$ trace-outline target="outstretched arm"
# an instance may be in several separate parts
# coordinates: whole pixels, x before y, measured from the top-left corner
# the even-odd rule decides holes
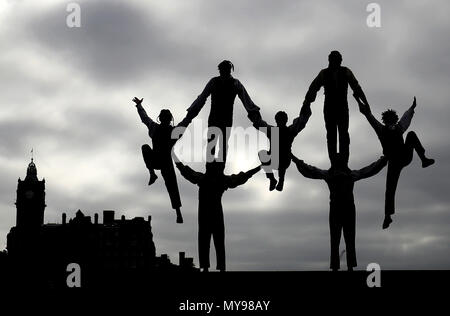
[[[175,163],[181,174],[184,178],[194,184],[198,184],[203,174],[195,171],[188,166],[184,165],[173,152],[172,156],[175,162]]]
[[[205,104],[207,99],[211,93],[214,80],[214,78],[207,83],[207,84],[204,89],[201,93],[186,111],[191,112],[194,117],[198,114]]]
[[[399,122],[400,123],[398,123],[402,130],[402,132],[404,132],[408,129],[410,125],[415,111],[416,105],[416,97],[414,97],[413,103],[409,109],[405,112]]]
[[[296,165],[298,170],[304,177],[312,179],[320,179],[325,180],[327,176],[328,172],[325,170],[320,169],[313,166],[307,165],[309,164],[304,163],[304,161],[299,159],[295,156],[292,154],[291,156],[292,160]]]
[[[196,108],[196,110],[187,111],[185,118],[183,118],[183,120],[178,123],[175,127],[181,127],[185,128],[189,126],[189,125],[192,121],[198,114],[199,112],[199,108]]]
[[[323,69],[312,82],[305,96],[302,109],[305,107],[309,107],[312,102],[314,102],[316,97],[317,93],[323,85],[324,84],[324,80]]]
[[[365,116],[369,123],[375,131],[378,136],[380,137],[383,126],[381,122],[380,122],[375,118],[371,112],[371,111],[370,107],[368,103],[364,103],[355,95],[357,94],[353,94],[353,95],[359,106],[359,109],[361,113]]]
[[[254,105],[254,103],[248,94],[245,88],[241,83],[240,81],[236,79],[237,89],[237,94],[239,98],[243,104],[245,108],[248,113],[261,110],[260,109],[255,103]]]
[[[356,170],[352,171],[352,178],[356,181],[366,178],[372,177],[382,170],[386,165],[387,164],[387,160],[388,159],[381,155],[380,159],[379,159],[370,165],[359,170]]]
[[[368,104],[368,102],[364,93],[362,89],[357,80],[350,69],[347,69],[346,76],[347,74],[347,80],[354,93],[355,98],[356,98],[362,101],[363,103]]]
[[[145,110],[142,105],[143,97],[142,99],[138,99],[136,96],[134,99],[133,97],[133,102],[135,102],[138,113],[142,122],[143,123],[147,126],[150,134],[152,135],[154,130],[157,125],[147,114]]]
[[[234,188],[247,182],[248,178],[249,179],[261,169],[261,165],[259,166],[254,168],[246,172],[240,172],[239,174],[235,174],[227,176],[226,177],[226,187],[229,188]]]
[[[272,131],[270,130],[272,126],[267,123],[262,117],[259,111],[253,111],[248,113],[248,117],[253,124],[253,126],[257,129],[266,134],[266,135],[269,139]]]
[[[299,117],[295,118],[293,122],[294,123],[289,126],[289,129],[294,136],[295,136],[302,131],[305,127],[311,115],[311,111],[310,107],[302,107]]]

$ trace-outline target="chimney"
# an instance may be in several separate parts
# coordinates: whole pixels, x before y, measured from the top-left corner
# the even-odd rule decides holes
[[[63,213],[62,216],[62,224],[65,225],[66,225],[67,216],[66,213]]]
[[[152,216],[150,216],[149,214],[148,219],[149,226],[151,226],[151,222]]]
[[[98,224],[98,217],[99,219],[98,213],[95,213],[94,218],[94,224]]]
[[[185,252],[179,252],[179,265],[181,268],[184,264],[185,258]]]
[[[121,218],[122,221],[125,221],[125,215],[122,215]]]
[[[115,212],[112,210],[104,210],[103,213],[103,224],[113,224],[114,220]]]

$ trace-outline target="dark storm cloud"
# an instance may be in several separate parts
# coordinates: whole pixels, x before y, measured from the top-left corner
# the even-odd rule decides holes
[[[436,166],[422,170],[417,158],[402,174],[397,195],[398,209],[393,226],[387,231],[381,231],[386,169],[372,179],[357,183],[355,191],[357,210],[357,247],[360,269],[370,262],[378,262],[385,268],[449,268],[449,224],[450,150],[447,142],[450,93],[447,88],[450,74],[447,13],[450,5],[442,0],[431,5],[415,1],[379,1],[382,9],[382,28],[373,30],[366,26],[366,3],[359,1],[245,1],[236,2],[212,1],[173,2],[101,1],[81,1],[82,27],[76,30],[65,27],[65,3],[51,3],[36,10],[23,3],[5,18],[8,24],[1,33],[0,83],[4,89],[0,111],[1,207],[0,244],[5,244],[6,233],[14,223],[14,199],[17,177],[25,175],[26,156],[32,146],[39,146],[39,176],[47,178],[47,200],[46,221],[58,222],[64,210],[72,217],[78,208],[91,215],[104,209],[114,209],[128,217],[153,215],[153,230],[158,253],[168,252],[174,260],[179,250],[196,257],[197,187],[178,176],[186,224],[177,226],[161,177],[150,189],[146,185],[148,176],[140,156],[140,146],[148,137],[129,100],[136,94],[145,96],[147,109],[153,117],[166,104],[171,104],[177,121],[185,114],[184,109],[195,99],[210,77],[217,75],[217,63],[227,57],[236,64],[235,76],[241,80],[269,123],[274,123],[273,115],[281,108],[287,112],[291,121],[298,113],[309,83],[326,64],[329,50],[339,49],[365,90],[376,116],[389,106],[403,114],[416,94],[419,103],[411,128],[417,132],[432,155],[438,159]],[[223,199],[227,228],[227,254],[229,269],[264,270],[327,269],[329,252],[328,227],[328,189],[323,181],[304,179],[292,164],[288,172],[285,193],[268,192],[265,177],[260,173],[242,187],[226,192]],[[293,146],[294,153],[307,162],[328,169],[320,92],[313,108],[313,116]],[[381,146],[349,94],[351,125],[351,168],[362,168],[381,155]],[[234,124],[246,127],[250,126],[240,101],[236,101]],[[209,101],[198,118],[206,120],[209,109]],[[229,169],[236,173],[241,166],[234,165]],[[190,164],[194,169],[203,170],[198,164]]]
[[[187,73],[195,74],[196,61],[207,58],[207,54],[196,43],[195,38],[173,38],[172,30],[180,28],[175,21],[164,21],[159,18],[156,12],[140,10],[139,6],[121,1],[81,1],[80,5],[82,9],[82,27],[78,29],[71,29],[64,26],[65,4],[53,6],[38,16],[31,17],[24,27],[30,35],[30,40],[35,41],[44,48],[49,50],[57,56],[60,60],[71,64],[76,72],[105,84],[119,84],[126,85],[148,75],[157,77],[163,75],[165,71],[172,71],[180,74]],[[198,58],[194,59],[187,57],[195,54]]]

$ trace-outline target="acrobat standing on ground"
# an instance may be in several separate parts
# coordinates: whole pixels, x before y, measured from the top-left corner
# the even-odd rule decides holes
[[[206,173],[197,172],[182,163],[174,156],[176,165],[183,177],[199,187],[198,200],[198,243],[200,267],[203,272],[207,272],[210,266],[209,258],[211,237],[213,238],[216,252],[217,266],[217,270],[221,271],[225,271],[226,267],[225,260],[225,232],[222,199],[223,193],[227,190],[243,184],[261,169],[261,165],[246,172],[240,172],[239,174],[227,175],[223,174],[225,163],[223,162],[214,161],[206,164]]]
[[[176,212],[177,217],[176,220],[177,223],[183,223],[183,219],[180,208],[182,207],[176,176],[171,155],[173,146],[182,135],[185,129],[191,122],[198,112],[193,111],[189,111],[185,118],[181,122],[175,126],[172,125],[173,117],[169,109],[162,109],[158,117],[160,124],[153,121],[147,114],[142,105],[143,99],[139,99],[135,97],[133,101],[136,105],[137,110],[142,122],[147,126],[149,135],[152,140],[153,148],[146,144],[142,145],[142,152],[145,164],[150,174],[150,179],[148,185],[152,185],[156,181],[157,177],[155,170],[160,170],[163,178],[171,201],[172,207]],[[172,135],[175,128],[177,128],[176,135]]]
[[[386,230],[392,222],[392,216],[395,212],[395,195],[398,182],[402,169],[409,165],[412,160],[414,150],[422,161],[422,167],[425,168],[435,163],[434,159],[430,159],[425,156],[425,151],[418,137],[414,131],[409,131],[404,141],[403,135],[410,125],[413,117],[416,106],[416,98],[414,97],[413,105],[405,112],[400,120],[396,112],[390,109],[382,113],[382,118],[383,124],[372,115],[370,107],[368,103],[364,103],[355,97],[359,105],[360,111],[366,118],[375,131],[381,143],[383,150],[383,154],[388,158],[388,166],[386,182],[385,201],[385,216],[382,227]]]
[[[343,232],[346,247],[347,265],[349,271],[352,271],[357,265],[355,245],[356,223],[356,210],[353,191],[355,182],[376,175],[387,164],[387,159],[383,156],[375,162],[368,166],[359,170],[350,170],[347,165],[345,157],[341,158],[341,154],[337,154],[334,162],[329,170],[323,170],[307,164],[292,155],[292,161],[296,164],[297,168],[302,175],[307,178],[324,180],[327,184],[329,189],[330,195],[329,228],[330,226],[330,268],[334,271],[340,270],[340,264],[339,247],[342,230]]]

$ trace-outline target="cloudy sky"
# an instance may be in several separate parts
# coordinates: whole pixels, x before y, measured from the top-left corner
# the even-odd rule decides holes
[[[18,177],[24,178],[33,147],[39,176],[46,179],[47,205],[44,222],[61,222],[61,212],[67,212],[70,218],[78,208],[91,215],[106,209],[115,209],[118,216],[153,216],[153,232],[158,254],[167,253],[174,260],[180,250],[194,257],[197,266],[197,188],[178,175],[186,224],[177,225],[161,177],[150,189],[147,185],[148,175],[140,154],[140,145],[149,142],[145,125],[141,124],[131,100],[134,96],[143,97],[147,112],[155,118],[161,108],[171,108],[177,122],[210,78],[217,75],[217,64],[224,59],[231,59],[236,67],[234,76],[240,79],[268,122],[280,108],[287,112],[291,120],[297,115],[310,82],[327,63],[327,55],[333,49],[341,50],[346,66],[351,68],[365,91],[376,117],[389,106],[403,113],[417,95],[418,105],[411,129],[415,130],[436,162],[432,168],[422,169],[417,156],[401,176],[397,195],[397,212],[390,230],[382,231],[385,169],[376,177],[356,183],[355,194],[357,210],[357,249],[359,268],[364,269],[370,261],[379,263],[383,269],[450,269],[450,179],[449,118],[450,80],[448,1],[378,1],[381,7],[381,28],[369,28],[366,23],[368,1],[331,1],[257,0],[223,1],[200,0],[104,1],[78,1],[81,8],[81,28],[68,28],[66,22],[68,1],[0,0],[0,177],[0,249],[6,248],[6,235],[15,222],[15,193]],[[304,179],[291,165],[283,192],[269,192],[267,180],[261,172],[243,186],[225,193],[223,203],[225,212],[227,261],[229,270],[327,270],[329,265],[328,190],[324,181]],[[329,168],[322,111],[323,97],[321,92],[313,106],[313,115],[304,131],[295,139],[293,152],[309,163],[324,169]],[[350,98],[351,169],[359,169],[381,156],[381,148],[375,134]],[[256,152],[230,155],[226,172],[233,173],[257,166]],[[236,126],[249,127],[241,102],[236,100],[234,120]],[[209,101],[195,122],[205,122],[209,111]],[[203,170],[202,164],[189,164],[196,169]]]

